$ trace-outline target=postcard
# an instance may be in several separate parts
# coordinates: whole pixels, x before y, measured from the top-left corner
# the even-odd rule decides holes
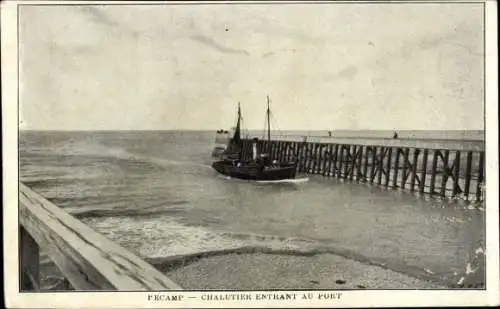
[[[5,300],[8,308],[42,308],[387,307],[499,305],[498,170],[498,94],[496,1],[7,1],[2,3],[2,106]]]

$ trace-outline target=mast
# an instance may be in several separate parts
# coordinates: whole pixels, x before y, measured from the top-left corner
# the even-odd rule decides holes
[[[238,109],[237,116],[238,114],[237,124],[239,127],[241,117],[241,113],[240,102],[238,102]]]
[[[238,103],[237,122],[234,134],[233,135],[233,141],[235,141],[239,144],[240,143],[241,135],[240,131],[242,130],[240,129],[241,123],[241,113],[240,102],[238,102]]]
[[[239,149],[238,150],[238,160],[241,161],[242,157],[241,143],[241,139],[240,135],[241,135],[240,129],[241,123],[241,113],[240,102],[238,102],[238,115],[237,126],[238,142]]]
[[[267,116],[268,132],[268,141],[269,143],[271,139],[270,136],[270,113],[269,100],[269,96],[267,96]]]

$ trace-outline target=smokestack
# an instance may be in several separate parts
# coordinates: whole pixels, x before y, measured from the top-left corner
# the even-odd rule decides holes
[[[254,137],[252,146],[253,154],[253,159],[256,160],[258,155],[257,150],[257,143],[258,139]]]

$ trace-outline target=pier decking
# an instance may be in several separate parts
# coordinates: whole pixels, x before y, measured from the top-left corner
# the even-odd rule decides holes
[[[155,268],[135,255],[104,237],[24,185],[20,182],[19,187],[20,251],[20,291],[35,291],[40,289],[39,266],[39,247],[47,251],[50,258],[64,275],[69,285],[76,290],[112,290],[135,291],[158,290],[181,290],[180,286],[173,282]]]
[[[298,160],[298,172],[322,175],[328,177],[333,177],[359,183],[368,183],[395,189],[406,189],[412,192],[444,197],[462,198],[469,201],[473,200],[480,201],[484,200],[485,158],[484,142],[480,141],[390,139],[356,139],[320,137],[274,136],[271,141],[259,140],[257,146],[259,152],[265,151],[270,153],[272,158],[278,160]],[[250,159],[252,151],[252,139],[248,138],[243,141],[243,159]]]

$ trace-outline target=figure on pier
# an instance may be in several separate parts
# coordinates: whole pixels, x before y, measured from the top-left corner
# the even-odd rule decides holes
[[[395,129],[394,131],[393,135],[393,139],[398,139],[398,133]]]

